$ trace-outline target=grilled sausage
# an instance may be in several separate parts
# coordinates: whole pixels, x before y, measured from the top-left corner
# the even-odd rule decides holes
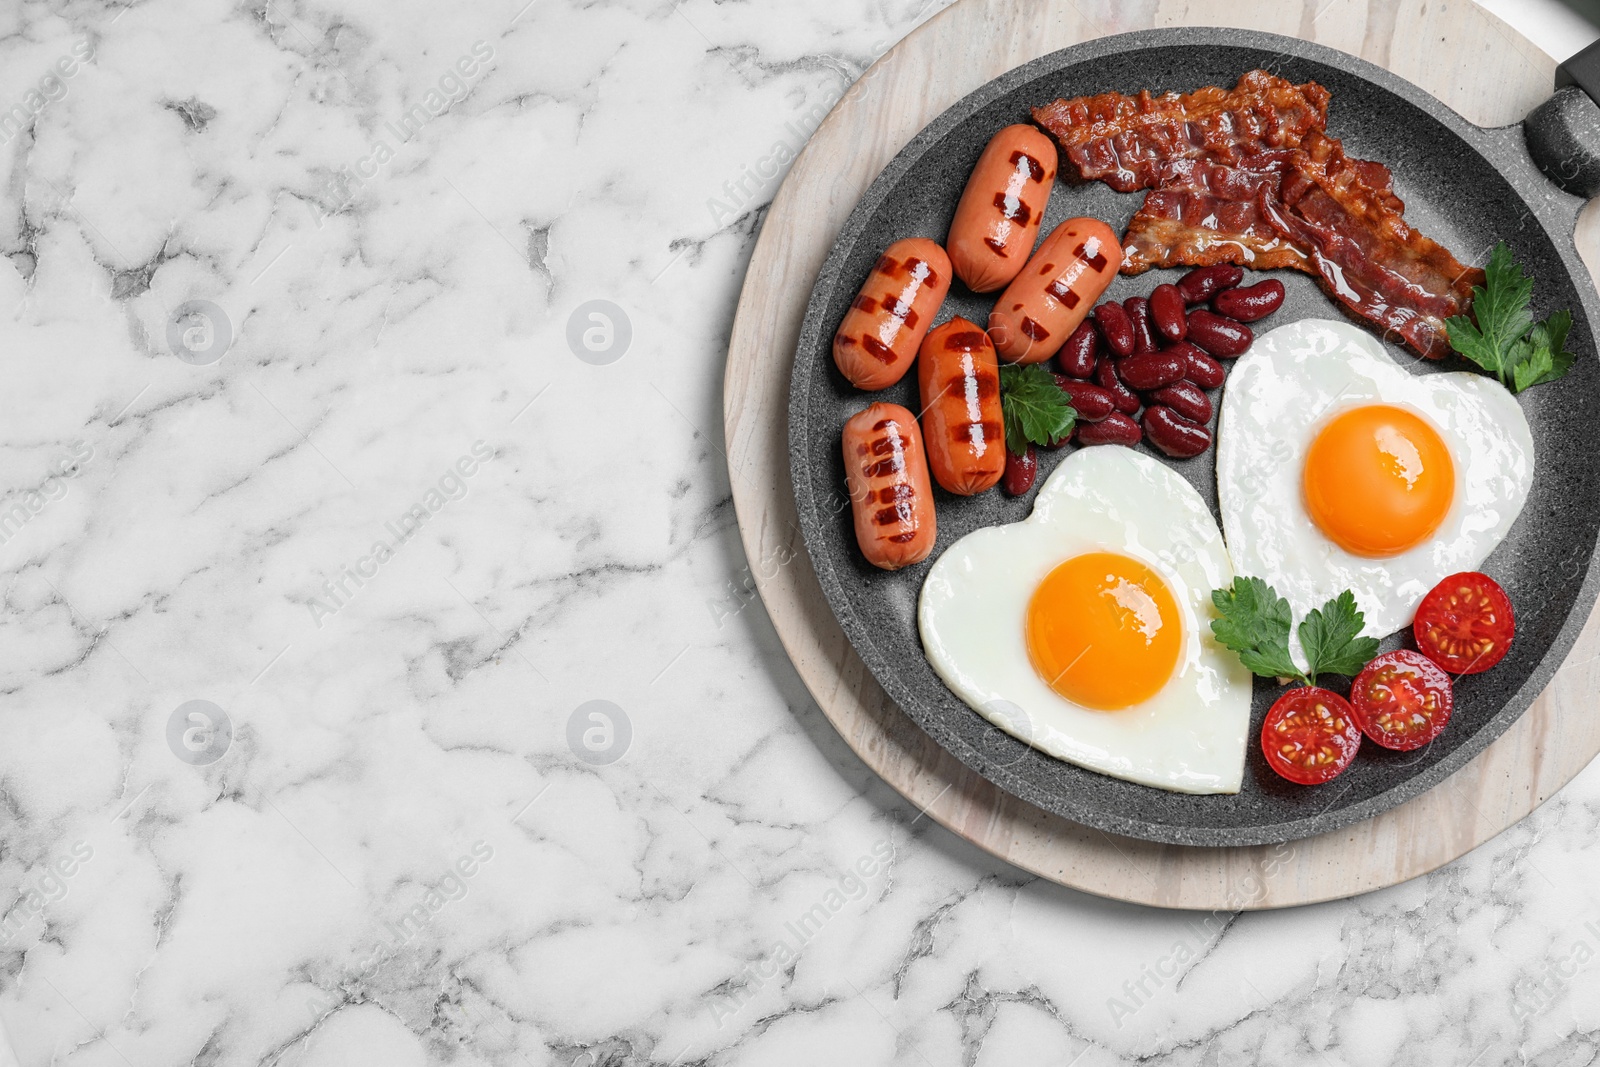
[[[949,288],[952,274],[949,259],[939,244],[924,238],[911,238],[894,242],[879,258],[835,335],[832,349],[837,367],[852,384],[864,390],[880,390],[896,383],[908,372]]]
[[[1086,317],[1121,267],[1122,253],[1118,239],[1108,225],[1096,219],[1081,217],[1068,219],[1055,228],[1030,259],[1020,275],[1007,287],[990,316],[989,329],[1000,357],[1012,363],[1035,363],[1052,357]]]
[[[1005,449],[999,387],[998,361],[989,337],[978,325],[958,316],[930,332],[920,348],[917,369],[922,408],[922,427],[929,469],[939,485],[953,494],[968,496],[987,490],[998,482],[1005,470]]]
[[[974,292],[992,292],[1005,286],[1015,278],[1029,258],[1057,170],[1057,152],[1050,138],[1033,126],[1017,124],[1001,129],[984,149],[968,181],[953,218],[946,246],[956,275]]]
[[[847,421],[842,434],[842,447],[858,545],[869,563],[884,570],[894,570],[923,561],[932,551],[936,538],[934,504],[921,435],[913,414],[899,405],[876,402]]]

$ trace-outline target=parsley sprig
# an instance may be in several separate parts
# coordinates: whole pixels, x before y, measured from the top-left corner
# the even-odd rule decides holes
[[[1000,391],[1007,448],[1016,456],[1025,455],[1029,442],[1043,446],[1053,446],[1068,436],[1075,426],[1076,414],[1069,396],[1056,382],[1053,374],[1041,364],[1017,365],[1006,364],[1000,367]]]
[[[1485,269],[1486,285],[1473,287],[1472,316],[1456,315],[1445,321],[1451,347],[1498,378],[1513,393],[1565,376],[1575,356],[1564,349],[1572,318],[1570,311],[1558,311],[1536,324],[1529,309],[1534,282],[1515,261],[1508,246],[1503,241],[1496,246]]]
[[[1295,663],[1287,645],[1293,617],[1289,603],[1260,578],[1236,577],[1231,587],[1212,591],[1212,600],[1220,616],[1210,624],[1218,642],[1240,654],[1241,662],[1253,673],[1264,677],[1296,679],[1311,687],[1320,673],[1354,676],[1378,653],[1379,641],[1359,636],[1365,619],[1349,589],[1308,614],[1297,630],[1309,666],[1304,672]]]

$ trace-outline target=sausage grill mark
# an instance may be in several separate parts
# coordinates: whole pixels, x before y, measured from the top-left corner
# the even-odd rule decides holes
[[[1050,336],[1049,331],[1030,317],[1025,316],[1021,324],[1021,331],[1034,341],[1042,341]]]
[[[1074,250],[1074,255],[1096,272],[1103,272],[1108,264],[1106,258],[1100,253],[1098,243],[1093,250],[1088,250],[1085,243],[1080,243]]]
[[[910,502],[906,500],[902,500],[889,507],[881,509],[874,514],[874,522],[880,526],[886,526],[913,521],[914,515],[913,508]]]
[[[914,282],[931,286],[938,284],[938,275],[924,260],[913,257],[905,261],[903,265],[907,274]]]
[[[946,348],[953,351],[970,351],[983,346],[986,335],[980,331],[973,330],[953,333],[947,335],[944,342]]]
[[[884,458],[863,468],[864,474],[870,479],[888,477],[906,471],[905,442],[898,425],[893,419],[882,419],[873,426],[873,432],[882,434],[871,443],[871,452]],[[915,497],[915,489],[909,485],[885,487],[882,493],[892,495],[879,497],[886,502],[892,499],[896,501],[894,507],[883,509],[876,513],[875,520],[880,526],[903,520],[911,521],[914,515],[909,501]]]
[[[857,297],[852,306],[857,310],[869,313],[875,310],[877,305],[872,297],[862,294]]]
[[[1028,205],[1012,195],[1007,191],[996,193],[994,200],[995,207],[1001,210],[1003,217],[1019,226],[1026,226],[1032,215],[1032,210]]]
[[[956,427],[956,435],[965,437],[982,454],[984,444],[988,441],[998,440],[1002,432],[1000,424],[990,421],[971,421]]]
[[[904,470],[905,466],[903,454],[897,453],[877,462],[867,465],[864,469],[864,473],[870,478],[878,478],[887,477]]]
[[[999,256],[1003,257],[1007,257],[1007,243],[1004,241],[998,241],[992,237],[984,237],[984,244]]]
[[[875,358],[886,364],[893,363],[896,358],[894,351],[870,334],[863,337],[861,343],[867,352]]]
[[[958,374],[950,378],[945,388],[946,392],[952,395],[967,395],[970,389],[978,400],[986,399],[997,394],[999,389],[998,378],[990,375],[968,374]]]
[[[908,303],[899,303],[887,309],[892,316],[896,318],[908,329],[914,329],[919,321],[919,317],[913,308]]]
[[[1058,300],[1069,310],[1074,309],[1081,301],[1080,295],[1061,279],[1057,278],[1047,288],[1047,292]]]
[[[1032,181],[1043,182],[1045,176],[1044,169],[1040,162],[1022,150],[1017,150],[1012,153],[1009,161],[1017,167],[1019,174],[1025,167]]]

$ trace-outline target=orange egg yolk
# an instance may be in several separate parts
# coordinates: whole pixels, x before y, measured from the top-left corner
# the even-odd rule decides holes
[[[1311,519],[1328,538],[1354,555],[1371,558],[1394,557],[1422,543],[1436,531],[1450,510],[1455,490],[1455,473],[1451,455],[1439,433],[1422,416],[1393,405],[1366,405],[1342,412],[1325,425],[1308,449],[1303,474],[1303,494]]]
[[[1117,553],[1099,552],[1077,556],[1056,566],[1036,589],[1028,606],[1025,636],[1032,666],[1057,694],[1078,705],[1095,710],[1119,710],[1143,702],[1159,691],[1173,673],[1181,651],[1182,626],[1173,594],[1160,576],[1142,562]]]

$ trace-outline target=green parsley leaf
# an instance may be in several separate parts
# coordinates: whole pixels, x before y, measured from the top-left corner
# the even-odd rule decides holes
[[[1254,673],[1264,677],[1306,679],[1304,675],[1294,663],[1289,651],[1288,642],[1292,618],[1289,604],[1262,579],[1239,576],[1235,578],[1231,588],[1213,590],[1212,599],[1220,617],[1211,622],[1211,628],[1219,643],[1240,654],[1241,662]]]
[[[1310,612],[1299,627],[1298,633],[1308,661],[1310,684],[1315,684],[1316,675],[1330,673],[1353,677],[1377,654],[1379,643],[1377,639],[1359,637],[1364,624],[1364,614],[1357,608],[1353,592],[1346,590],[1321,608]]]
[[[1365,620],[1349,590],[1308,614],[1297,630],[1311,669],[1303,672],[1294,662],[1287,643],[1293,618],[1289,603],[1262,579],[1238,576],[1231,587],[1212,591],[1212,599],[1220,617],[1210,623],[1218,642],[1238,653],[1245,667],[1261,677],[1294,679],[1315,686],[1317,675],[1327,673],[1355,676],[1377,653],[1379,641],[1359,636]]]
[[[1575,356],[1564,350],[1565,341],[1571,325],[1571,312],[1563,310],[1554,313],[1546,320],[1533,326],[1526,341],[1528,354],[1513,367],[1513,392],[1519,392],[1532,386],[1559,379],[1568,372]]]
[[[1000,367],[1000,383],[1002,410],[1007,448],[1016,456],[1025,455],[1029,442],[1043,446],[1052,446],[1066,438],[1075,427],[1076,413],[1069,396],[1056,382],[1053,374],[1040,364],[1020,365],[1005,364]]]
[[[1516,263],[1508,246],[1502,241],[1495,246],[1485,270],[1486,285],[1473,287],[1472,317],[1454,316],[1445,322],[1452,348],[1504,381],[1512,349],[1533,324],[1528,309],[1534,279],[1525,275]]]
[[[1452,316],[1445,324],[1451,347],[1496,377],[1514,393],[1565,376],[1572,363],[1573,355],[1563,349],[1571,323],[1571,313],[1561,310],[1535,325],[1529,307],[1533,290],[1533,278],[1525,274],[1504,242],[1498,243],[1485,269],[1486,285],[1473,287],[1472,316]]]

